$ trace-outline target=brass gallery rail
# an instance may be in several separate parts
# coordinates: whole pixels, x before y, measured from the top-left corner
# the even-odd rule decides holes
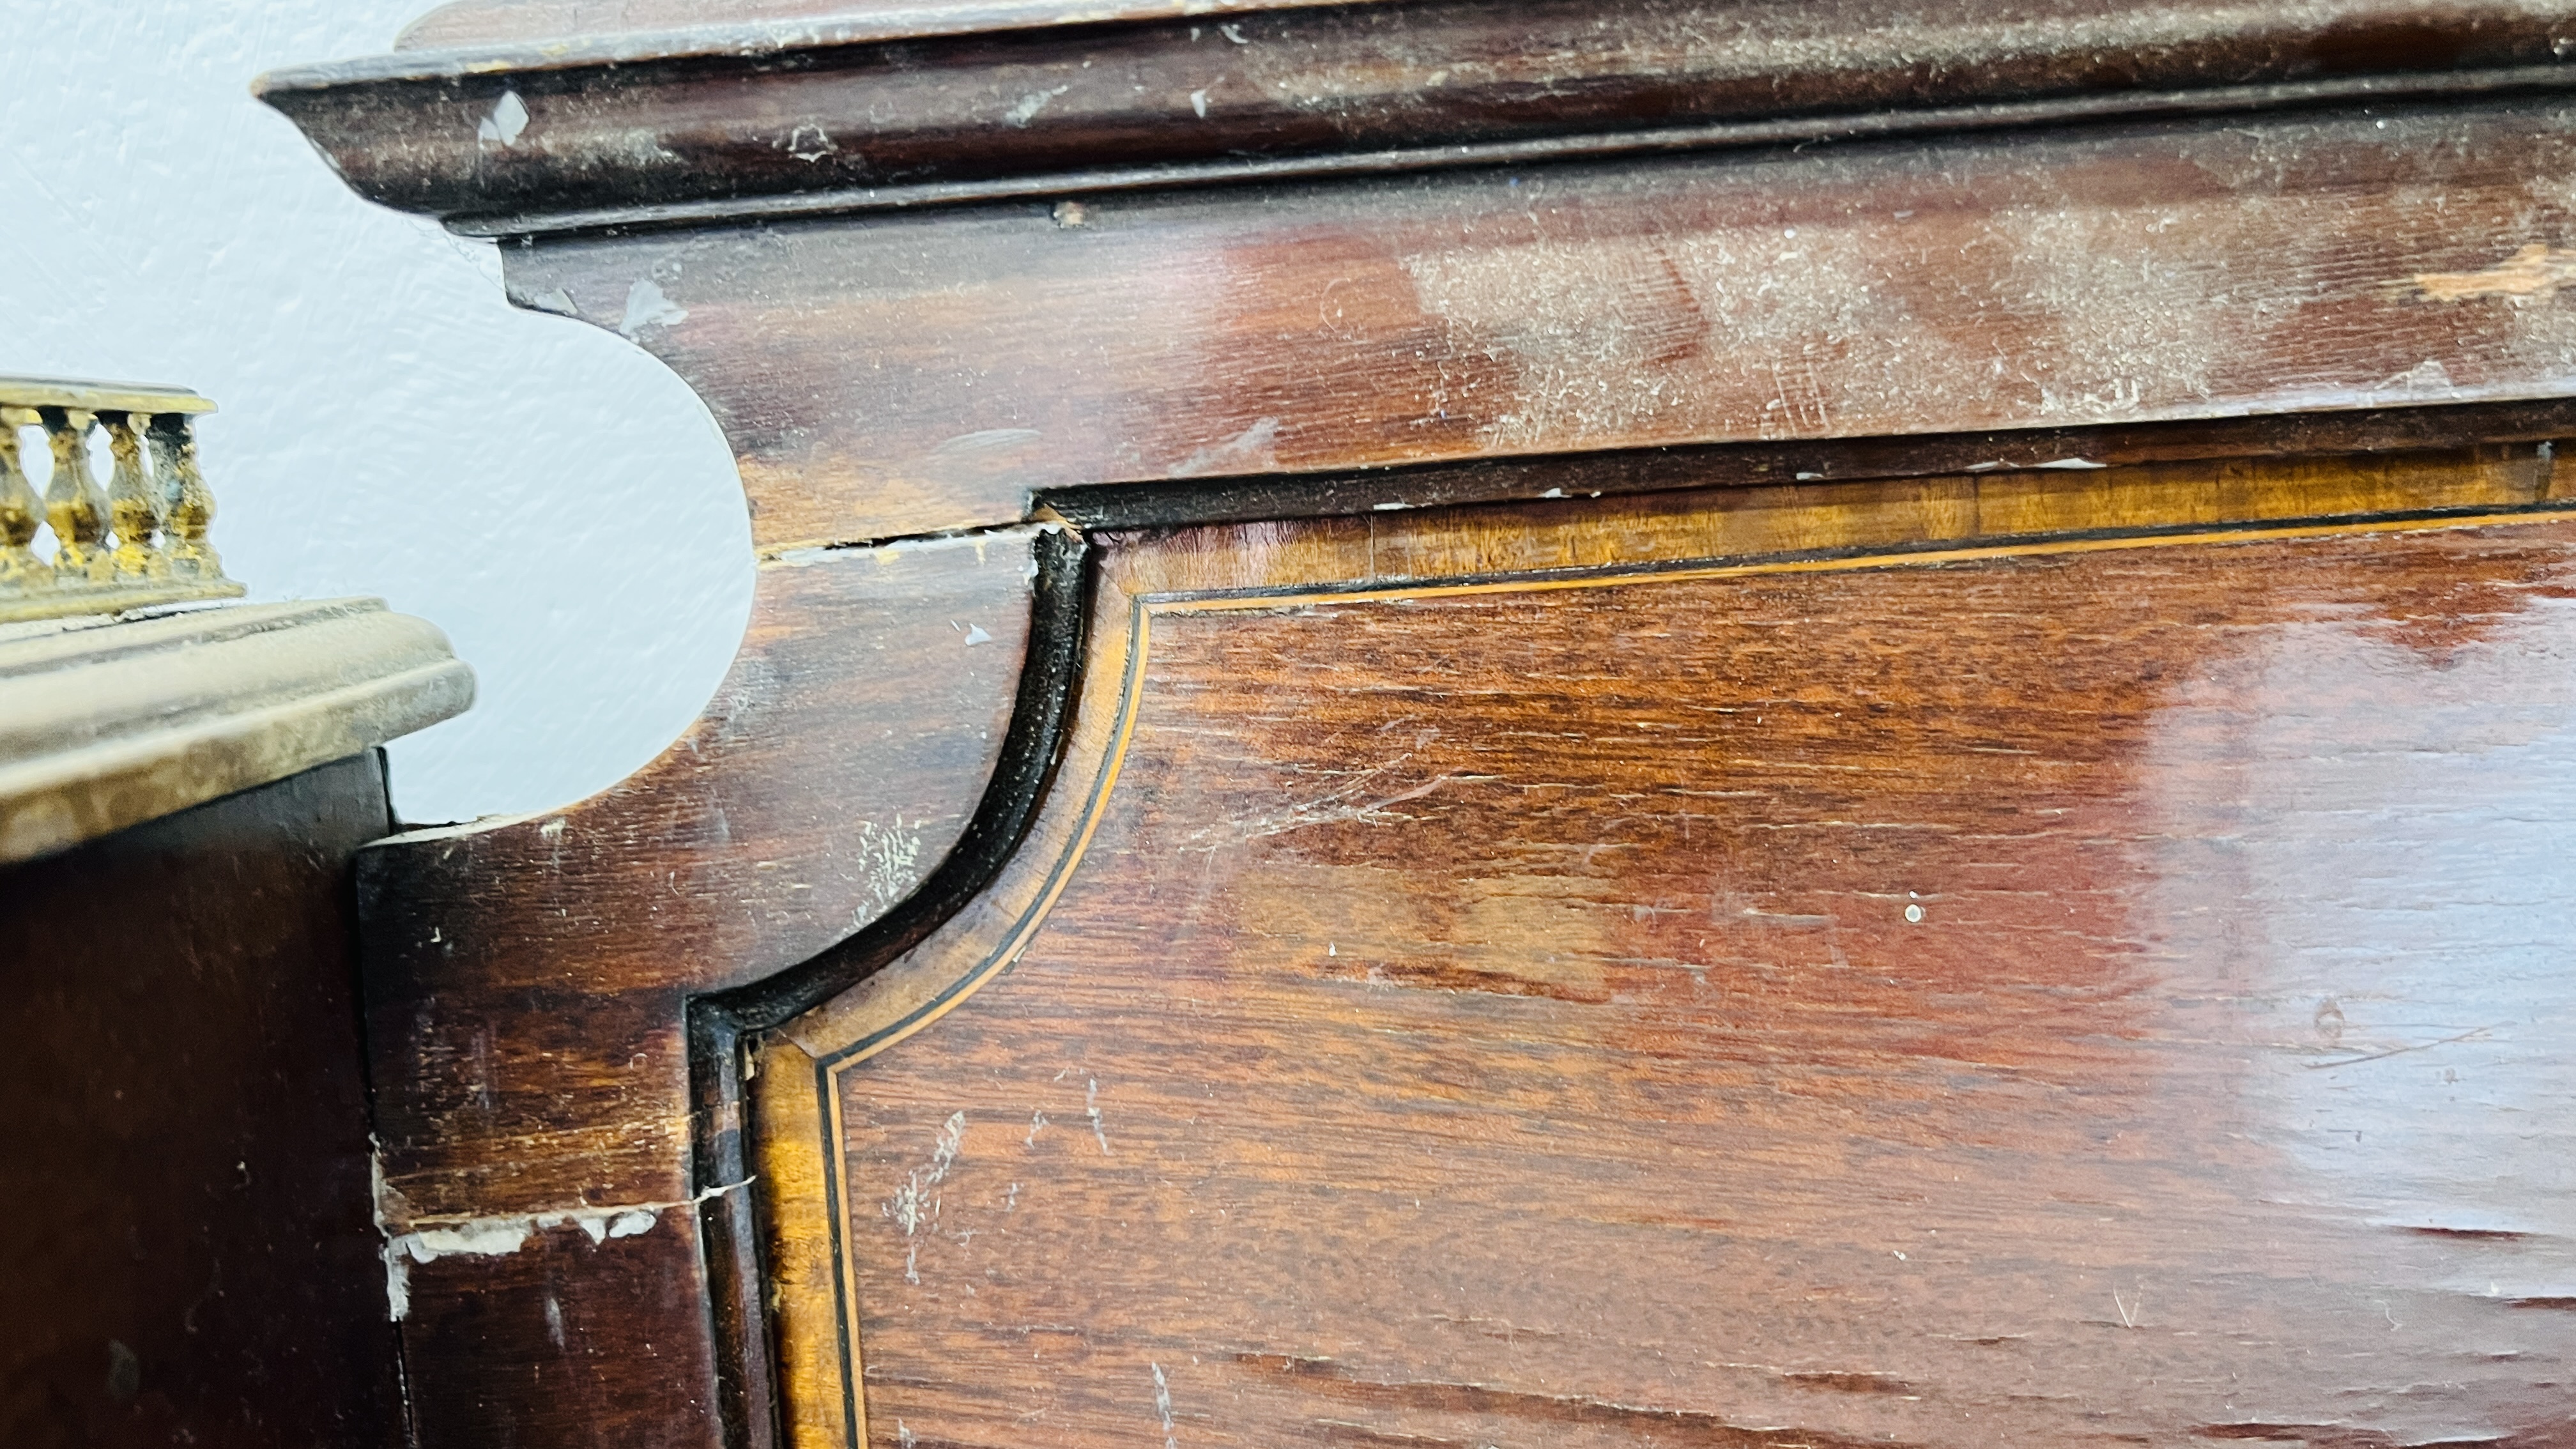
[[[215,408],[211,401],[180,388],[0,377],[0,623],[127,610],[151,605],[240,596],[245,589],[224,575],[219,558],[207,540],[215,504],[198,465],[192,419]],[[22,433],[41,428],[51,463],[40,498],[21,459]],[[92,459],[94,439],[102,434],[109,457],[109,475],[103,484]],[[39,531],[49,534],[50,554],[36,548]]]

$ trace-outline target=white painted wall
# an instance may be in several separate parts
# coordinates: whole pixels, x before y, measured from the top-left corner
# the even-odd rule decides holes
[[[428,822],[548,809],[611,784],[659,752],[711,696],[743,633],[753,581],[748,522],[729,454],[703,406],[675,376],[623,340],[580,323],[508,308],[492,248],[357,200],[285,120],[249,99],[247,83],[265,68],[377,53],[432,0],[162,0],[126,7],[81,0],[0,0],[8,36],[0,62],[0,372],[175,383],[212,396],[223,410],[201,427],[202,449],[220,509],[213,541],[258,600],[374,594],[444,627],[481,682],[473,712],[392,746],[394,799],[406,820]]]

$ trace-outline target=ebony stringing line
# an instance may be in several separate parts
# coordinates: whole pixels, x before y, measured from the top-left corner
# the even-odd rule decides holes
[[[751,1181],[742,1066],[751,1039],[833,999],[912,949],[982,892],[1017,850],[1046,795],[1064,747],[1084,642],[1089,590],[1088,548],[1079,534],[1051,528],[1037,535],[1028,652],[999,761],[969,824],[948,856],[911,897],[873,924],[798,965],[751,985],[693,998],[685,1007],[690,1066],[692,1191],[697,1193],[717,1351],[718,1405],[727,1442],[741,1449],[770,1449],[780,1442],[771,1339],[764,1304],[756,1187]]]

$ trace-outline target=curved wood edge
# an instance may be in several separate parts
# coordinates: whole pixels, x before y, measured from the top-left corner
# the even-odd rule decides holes
[[[2576,19],[2563,0],[2425,5],[2416,0],[2323,0],[2275,18],[2195,0],[2161,0],[2112,12],[2074,0],[1997,0],[1896,17],[1866,0],[1806,0],[1747,7],[1722,0],[1670,0],[1605,27],[1590,0],[1381,0],[1381,4],[1271,4],[1192,15],[1159,5],[1015,3],[895,8],[867,21],[799,5],[769,23],[616,37],[578,36],[481,52],[420,52],[270,73],[253,90],[303,128],[361,194],[483,234],[513,235],[808,211],[841,211],[1344,171],[1398,172],[1599,151],[1578,138],[1641,137],[1647,149],[1809,142],[1855,132],[2060,123],[2088,115],[2261,108],[2486,84],[2466,72],[2563,68],[2556,44]],[[1822,131],[1779,130],[1799,117],[1837,117]],[[552,10],[567,25],[584,18],[576,5]]]
[[[1086,548],[1077,535],[1049,528],[1036,535],[1030,635],[1009,727],[981,799],[959,840],[939,866],[902,905],[814,957],[773,976],[687,1002],[692,1108],[692,1187],[700,1212],[719,1368],[718,1395],[729,1444],[770,1444],[777,1430],[755,1191],[735,1191],[757,1179],[744,1138],[745,1035],[776,1027],[858,983],[924,939],[991,883],[1014,856],[1045,798],[1065,745],[1064,728],[1083,655]]]
[[[622,784],[561,812],[398,837],[360,855],[360,928],[379,1165],[378,1210],[414,1380],[438,1386],[416,1422],[424,1444],[583,1443],[645,1431],[668,1444],[763,1443],[742,1407],[767,1391],[724,1352],[725,1306],[754,1261],[734,1254],[726,1210],[746,1178],[698,1160],[689,1043],[692,999],[759,982],[878,924],[937,912],[935,882],[990,852],[980,797],[1024,789],[1014,710],[1052,677],[1028,667],[1030,634],[1050,628],[1032,599],[1050,530],[1017,529],[876,548],[821,550],[764,564],[752,624],[731,674],[698,722],[657,761]]]
[[[802,1449],[865,1449],[861,1321],[839,1159],[841,1075],[922,1033],[1008,970],[1036,937],[1097,833],[1134,736],[1155,618],[1198,613],[1290,610],[1474,593],[1555,591],[1776,573],[1922,567],[2009,557],[2554,522],[2576,517],[2576,490],[2555,479],[2551,448],[2446,454],[2450,472],[2427,477],[2426,456],[2264,464],[2170,464],[2101,475],[1970,476],[1883,485],[1814,485],[1630,499],[1604,508],[1536,505],[1413,513],[1378,538],[1375,518],[1305,524],[1301,540],[1256,525],[1133,536],[1104,556],[1091,605],[1090,644],[1057,778],[1083,787],[1043,802],[1021,848],[986,890],[906,953],[790,1023],[729,1044],[742,1058],[752,1101],[734,1108],[762,1177],[759,1200],[738,1209],[769,1268],[767,1345],[779,1372],[781,1442]],[[1584,533],[1623,535],[1605,559],[1570,545]],[[1543,537],[1517,559],[1492,547],[1508,534]],[[796,1311],[829,1301],[830,1316]]]
[[[1094,576],[1087,631],[1088,644],[1055,777],[1081,786],[1071,805],[1060,795],[1039,803],[1019,849],[987,887],[904,954],[794,1018],[779,1021],[762,1034],[755,1051],[777,1040],[793,1043],[826,1068],[866,1059],[926,1029],[998,974],[1026,946],[1081,859],[1115,783],[1133,725],[1151,614],[1133,578],[1104,570]],[[957,970],[953,963],[969,957],[973,964]]]
[[[2126,460],[2167,447],[2300,452],[2481,441],[2477,426],[2448,433],[2430,405],[2541,411],[2572,394],[2551,187],[2576,139],[2566,108],[2527,98],[2454,108],[2276,115],[2246,126],[2128,127],[1542,171],[1092,200],[1077,225],[1025,207],[553,240],[504,249],[519,304],[627,329],[704,396],[735,448],[763,549],[1015,523],[1044,505],[1085,524],[1163,523],[1345,511],[1567,492]],[[2382,408],[2427,425],[2406,439]]]
[[[768,1364],[735,1369],[741,1380],[771,1374],[777,1443],[802,1448],[867,1444],[858,1315],[839,1232],[841,1193],[832,1141],[839,1138],[830,1064],[803,1049],[796,1024],[790,1022],[732,1044],[746,1066],[734,1085],[751,1099],[735,1107],[747,1160],[759,1167],[759,1187],[727,1222],[726,1233],[754,1245],[761,1262],[758,1323],[747,1314],[728,1342],[737,1356],[765,1356]],[[1132,717],[1143,613],[1119,581],[1094,575],[1079,680],[1067,680],[1069,711],[1051,780],[1080,788],[1070,807],[1058,790],[1039,800],[1015,852],[975,898],[894,964],[881,966],[846,992],[886,1002],[877,1050],[922,1030],[1000,970],[1027,940],[1078,862],[1110,788]],[[978,966],[960,976],[906,969],[926,955],[936,957],[971,948]],[[780,1303],[835,1302],[830,1324],[778,1310]]]
[[[914,896],[966,837],[1004,749],[1031,629],[1029,566],[1037,529],[879,549],[844,550],[762,568],[752,626],[735,665],[699,720],[656,761],[618,785],[560,811],[393,837],[360,854],[358,883],[387,1220],[396,1227],[684,1201],[692,1193],[683,1001],[770,977],[864,929]]]
[[[527,46],[573,57],[737,53],[789,44],[841,44],[1006,32],[1010,30],[1179,18],[1227,18],[1263,12],[1326,5],[1373,4],[1382,0],[915,0],[911,3],[870,3],[866,0],[735,0],[723,21],[711,22],[697,0],[624,0],[605,14],[596,0],[451,0],[410,23],[395,41],[395,53]]]

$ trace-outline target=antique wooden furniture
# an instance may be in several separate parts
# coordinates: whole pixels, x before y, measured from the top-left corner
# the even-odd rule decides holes
[[[757,612],[735,671],[692,732],[625,785],[547,816],[384,841],[359,862],[380,1192],[416,1442],[426,1445],[1617,1446],[2576,1444],[2576,917],[2576,489],[2554,460],[2576,425],[2576,5],[2553,0],[1803,0],[1253,3],[466,0],[422,20],[398,53],[261,83],[361,194],[501,241],[513,301],[620,331],[691,381],[733,441],[762,557]]]
[[[208,405],[184,392],[0,380],[0,1031],[0,1152],[9,1164],[11,1229],[0,1243],[0,1442],[13,1447],[195,1444],[206,1449],[395,1442],[400,1429],[395,1337],[383,1317],[356,995],[351,856],[392,829],[379,744],[467,707],[472,681],[437,630],[366,600],[233,607],[120,619],[114,610],[236,595],[205,541],[212,505],[177,422]],[[40,553],[15,457],[21,427],[50,432],[49,529]],[[103,483],[86,455],[97,423],[116,465]]]

